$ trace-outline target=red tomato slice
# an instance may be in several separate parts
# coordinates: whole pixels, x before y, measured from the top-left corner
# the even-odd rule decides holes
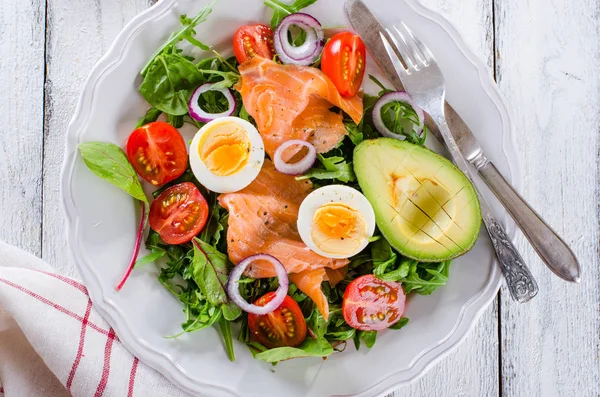
[[[273,348],[287,346],[295,347],[301,344],[305,340],[307,331],[307,326],[304,317],[298,304],[290,296],[286,296],[282,304],[274,311],[264,315],[248,314],[248,323],[251,333],[256,340],[268,348]],[[275,292],[268,292],[253,303],[258,306],[263,306],[275,297]]]
[[[349,32],[342,32],[333,36],[324,48],[322,55],[321,66],[322,71],[330,78],[342,96],[353,96],[359,91],[364,77],[366,64],[366,51],[364,43],[359,36]]]
[[[399,321],[404,313],[405,305],[405,295],[400,284],[393,282],[388,282],[380,280],[373,275],[364,275],[352,281],[347,287],[344,294],[342,305],[342,309],[343,315],[347,323],[352,327],[359,330],[372,331],[382,330],[389,327]]]
[[[207,202],[196,186],[190,182],[185,182],[171,187],[162,192],[152,203],[150,208],[149,219],[150,227],[158,233],[164,242],[171,244],[182,244],[191,241],[203,228],[207,221],[209,211]]]
[[[236,58],[240,64],[256,56],[273,59],[275,53],[273,41],[273,32],[269,27],[263,24],[258,24],[254,25],[242,26],[236,32],[233,39],[234,51]]]
[[[188,157],[185,143],[181,135],[176,128],[165,122],[152,122],[141,127],[133,131],[128,140],[126,149],[128,158],[135,170],[143,179],[156,186],[162,185],[174,180],[183,174],[187,167]]]

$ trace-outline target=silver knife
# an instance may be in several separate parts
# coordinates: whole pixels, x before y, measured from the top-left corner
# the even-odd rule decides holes
[[[467,161],[474,165],[481,177],[494,193],[510,214],[545,264],[558,276],[565,280],[579,283],[581,271],[579,263],[573,252],[561,238],[542,219],[505,179],[491,162],[486,158],[480,145],[468,127],[452,107],[446,103],[447,122],[461,152]],[[361,0],[347,0],[346,5],[346,12],[353,27],[361,36],[373,58],[398,91],[404,89],[379,36],[378,32],[386,30]],[[438,139],[442,136],[432,120],[428,117],[427,124],[429,128]],[[487,206],[483,201],[482,210]]]
[[[480,194],[480,202],[483,219],[491,239],[510,293],[514,300],[523,303],[528,301],[538,293],[538,286],[533,276],[515,247],[507,236],[504,230],[491,211],[486,200]],[[388,55],[378,32],[385,32],[385,29],[364,3],[359,0],[347,0],[346,5],[346,12],[353,28],[360,35],[373,58],[397,90],[403,91],[403,86]],[[439,132],[434,122],[429,118],[427,125],[430,130]],[[438,138],[441,142],[445,141]]]

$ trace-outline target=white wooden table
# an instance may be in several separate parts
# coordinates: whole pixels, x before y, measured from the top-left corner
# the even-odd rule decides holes
[[[515,304],[504,287],[464,343],[420,380],[394,393],[394,396],[600,396],[600,252],[599,248],[600,144],[600,0],[422,0],[425,5],[449,18],[476,52],[485,60],[498,83],[511,113],[525,184],[524,195],[567,241],[579,256],[584,272],[581,285],[569,285],[550,274],[520,235],[517,244],[539,283],[540,291],[536,299],[525,305]],[[0,0],[0,115],[4,116],[0,129],[0,238],[42,257],[66,275],[79,277],[67,254],[59,190],[59,179],[67,124],[70,119],[83,82],[97,59],[103,54],[124,24],[151,4],[152,0]]]

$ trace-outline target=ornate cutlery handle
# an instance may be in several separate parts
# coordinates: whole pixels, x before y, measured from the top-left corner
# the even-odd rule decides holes
[[[561,238],[541,218],[513,188],[504,178],[492,163],[485,160],[475,164],[482,178],[506,208],[510,214],[545,264],[558,276],[565,280],[579,283],[581,270],[579,263],[573,252]]]
[[[495,250],[510,293],[514,300],[521,303],[525,303],[534,297],[538,291],[538,286],[533,276],[524,262],[521,256],[506,234],[503,228],[489,210],[482,202],[482,208],[486,210],[483,215],[483,220]]]

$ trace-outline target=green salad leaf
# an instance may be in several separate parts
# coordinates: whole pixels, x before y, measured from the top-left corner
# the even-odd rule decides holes
[[[315,167],[309,170],[308,172],[301,176],[296,178],[298,180],[310,179],[325,180],[337,180],[344,183],[353,182],[357,180],[351,162],[347,162],[345,158],[337,156],[328,157],[318,154],[317,157],[323,168],[319,167]]]
[[[287,4],[277,0],[265,0],[264,3],[267,6],[273,9],[273,15],[271,21],[271,27],[274,31],[277,26],[278,26],[282,19],[291,14],[299,12],[303,9],[316,2],[318,0],[296,0],[291,4]]]
[[[145,195],[138,177],[135,171],[129,162],[126,155],[120,147],[112,143],[96,142],[84,142],[78,146],[86,166],[96,175],[129,194],[134,198],[148,204],[148,200]]]
[[[156,56],[148,67],[147,71],[141,84],[139,90],[142,95],[148,103],[157,109],[172,116],[182,116],[188,114],[188,106],[189,100],[193,92],[204,80],[203,74],[196,67],[196,65],[176,51],[173,47],[169,47],[163,52]]]
[[[179,18],[182,25],[181,29],[172,33],[169,39],[155,51],[149,62],[144,67],[141,72],[141,76],[146,76],[150,67],[154,62],[156,57],[168,48],[184,40],[188,41],[192,44],[204,50],[210,49],[209,47],[195,39],[195,27],[199,25],[200,23],[205,22],[208,16],[211,12],[217,1],[218,0],[214,0],[206,6],[193,18],[189,18],[184,15]]]
[[[140,119],[136,125],[136,129],[141,127],[152,122],[156,122],[162,113],[162,111],[156,108],[152,107],[147,110],[147,111],[144,117]]]
[[[328,356],[334,352],[334,350],[330,343],[324,338],[315,339],[311,337],[307,337],[305,341],[299,346],[297,348],[293,347],[280,347],[266,350],[255,355],[255,358],[266,362],[275,363],[280,361],[294,358],[309,357],[324,357]]]
[[[408,318],[404,317],[402,317],[397,323],[389,327],[389,329],[396,330],[398,330],[402,328],[408,324],[409,320]]]
[[[408,275],[402,279],[400,281],[406,294],[414,291],[422,295],[428,295],[434,292],[437,288],[445,285],[448,280],[449,269],[451,261],[449,260],[442,262],[436,263],[414,262],[410,264]]]
[[[371,244],[371,249],[373,261],[373,274],[377,277],[385,281],[392,281],[396,282],[402,280],[408,275],[411,264],[416,261],[398,256],[396,252],[392,250],[390,245],[386,239],[380,239]]]
[[[198,287],[209,303],[217,306],[227,303],[228,299],[225,288],[229,272],[227,256],[219,251],[214,247],[196,238],[192,241],[194,248],[194,255],[192,263],[192,276]]]

